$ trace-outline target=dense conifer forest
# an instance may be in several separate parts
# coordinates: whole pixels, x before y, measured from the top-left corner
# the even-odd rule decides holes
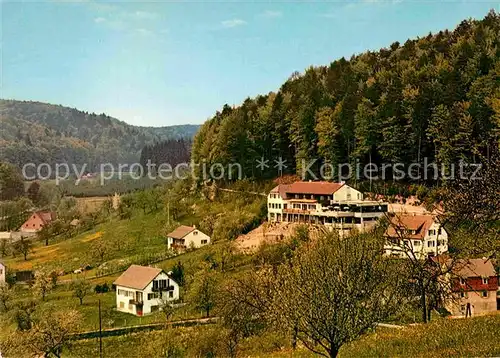
[[[483,20],[464,20],[453,31],[445,30],[419,38],[408,40],[403,44],[396,42],[376,52],[366,52],[347,59],[341,58],[326,66],[308,68],[304,73],[293,73],[278,91],[247,99],[237,107],[225,106],[203,125],[194,140],[192,153],[193,161],[212,163],[241,163],[246,177],[270,177],[278,175],[273,162],[280,157],[286,161],[285,173],[300,173],[303,161],[317,160],[311,168],[313,172],[318,172],[321,163],[330,163],[335,171],[339,163],[423,163],[425,157],[428,161],[448,165],[463,159],[473,163],[487,157],[499,146],[500,124],[500,15],[492,9]],[[269,168],[256,169],[257,159],[270,159]]]

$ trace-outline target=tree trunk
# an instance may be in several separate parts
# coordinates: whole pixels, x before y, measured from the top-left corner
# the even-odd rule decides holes
[[[298,328],[297,325],[294,325],[292,337],[292,346],[293,350],[295,350],[297,345]]]
[[[427,311],[426,296],[424,286],[422,282],[420,282],[421,299],[422,313],[422,317],[423,323],[427,323]]]
[[[83,297],[78,299],[80,300],[80,305],[83,305]]]
[[[336,358],[338,354],[339,350],[339,348],[335,346],[332,344],[331,343],[330,349],[328,353],[329,353],[330,358]]]

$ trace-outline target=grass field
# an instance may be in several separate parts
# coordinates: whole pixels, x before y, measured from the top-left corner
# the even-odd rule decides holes
[[[420,325],[408,326],[402,329],[378,328],[373,332],[353,342],[342,347],[339,354],[339,358],[358,357],[463,357],[500,356],[500,315],[466,319],[447,319],[436,321],[426,325]],[[301,347],[294,351],[284,339],[270,334],[266,334],[262,336],[245,339],[239,346],[239,357],[260,357],[283,358],[287,357],[302,358],[311,358],[317,356]],[[161,334],[160,332],[145,332],[118,337],[111,337],[103,339],[104,357],[114,356],[127,357],[141,356],[153,339]],[[189,357],[193,355],[192,347],[196,345],[203,339],[202,330],[208,328],[200,327],[178,328],[172,330],[172,336],[191,336],[191,344],[187,343],[185,353],[179,357]],[[76,342],[71,351],[64,357],[72,357],[95,356],[98,352],[98,343],[96,339]],[[196,337],[201,334],[201,338]]]
[[[45,301],[35,297],[40,310],[52,308],[61,309],[77,309],[82,315],[82,331],[98,329],[98,301],[101,300],[103,315],[103,328],[110,328],[141,324],[160,322],[163,318],[161,313],[141,318],[116,311],[115,293],[98,294],[92,293],[85,298],[82,306],[74,295],[69,285],[73,279],[85,277],[89,280],[92,286],[106,282],[109,286],[131,263],[143,263],[145,258],[156,257],[161,258],[154,261],[154,265],[168,271],[179,261],[184,265],[185,274],[188,278],[196,272],[207,257],[213,256],[220,246],[224,245],[224,241],[219,241],[203,248],[175,256],[166,247],[165,232],[175,228],[178,224],[197,225],[206,215],[219,216],[225,221],[222,215],[227,212],[234,213],[248,202],[248,210],[258,210],[260,203],[253,205],[253,199],[236,200],[234,194],[228,194],[219,201],[195,200],[189,204],[191,209],[179,218],[179,222],[172,222],[168,228],[166,211],[162,209],[154,213],[145,213],[140,209],[134,210],[131,218],[122,220],[114,217],[91,230],[67,239],[59,238],[52,238],[46,247],[43,242],[36,242],[27,260],[20,256],[15,257],[9,256],[2,259],[10,270],[45,269],[66,273],[58,278],[58,287],[46,297]],[[184,319],[201,317],[201,312],[194,310],[189,305],[175,310],[174,319]],[[16,285],[15,300],[10,304],[34,298],[28,286]],[[9,318],[9,313],[0,313],[1,335],[15,329],[15,322]],[[97,239],[107,243],[108,248],[103,263],[93,252],[93,246]],[[249,258],[240,254],[236,259],[235,272],[246,269]],[[85,265],[92,265],[92,269],[81,274],[74,274],[73,271]],[[109,274],[96,276],[97,273],[103,273],[102,266],[107,266]]]

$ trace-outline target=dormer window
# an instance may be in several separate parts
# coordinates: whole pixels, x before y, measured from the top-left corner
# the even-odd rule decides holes
[[[465,279],[464,278],[460,278],[460,285],[465,285]]]
[[[488,278],[487,277],[483,277],[482,279],[483,285],[488,285]]]

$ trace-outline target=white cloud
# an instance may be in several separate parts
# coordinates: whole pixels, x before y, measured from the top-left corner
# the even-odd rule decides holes
[[[271,18],[275,18],[282,17],[282,15],[283,15],[281,11],[266,10],[267,11],[263,11],[265,12],[261,14],[262,17]]]
[[[231,28],[244,25],[248,23],[247,22],[241,19],[233,19],[229,20],[226,20],[221,22],[222,26],[226,28]]]
[[[319,15],[319,16],[324,18],[328,18],[332,19],[333,18],[337,18],[338,16],[338,14],[333,12],[328,12],[330,13],[324,13]]]
[[[158,15],[154,13],[146,11],[135,11],[137,12],[133,13],[133,16],[138,19],[150,19],[148,20],[154,19],[158,17]]]
[[[106,21],[107,20],[103,17],[98,17],[94,19],[94,22],[97,23],[102,23]]]
[[[140,28],[136,29],[136,32],[144,36],[149,36],[154,34],[153,31],[143,28]]]

